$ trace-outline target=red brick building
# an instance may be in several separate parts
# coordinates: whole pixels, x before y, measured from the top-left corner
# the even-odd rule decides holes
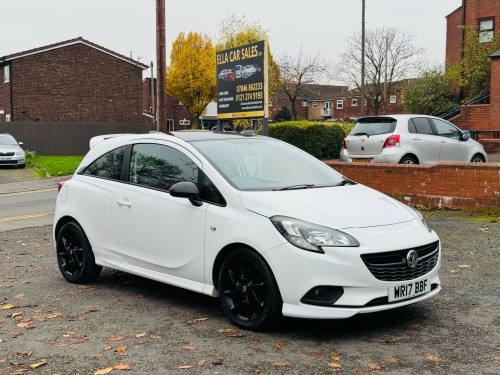
[[[22,52],[16,53],[0,58],[0,121],[89,122],[106,122],[135,123],[144,122],[142,111],[142,73],[148,66],[79,37],[74,39]]]
[[[465,31],[460,27],[461,25],[478,27],[480,42],[487,43],[492,37],[500,32],[500,0],[462,0],[462,6],[451,13],[447,16],[446,65],[452,64],[460,59],[465,40]],[[500,50],[498,52],[492,55],[490,100],[490,104],[472,105],[467,105],[461,106],[460,115],[449,120],[463,129],[482,130],[500,130]]]
[[[297,98],[295,104],[298,116],[311,121],[326,121],[330,120],[341,121],[356,119],[361,116],[361,96],[358,90],[349,90],[347,86],[313,85],[307,85],[302,96]],[[387,114],[395,114],[404,113],[404,108],[401,103],[402,93],[402,89],[407,80],[399,82],[393,82],[388,94]],[[273,118],[276,113],[281,107],[285,106],[291,109],[291,105],[289,99],[282,93],[278,93],[273,98],[269,108],[270,118]],[[365,116],[373,115],[373,112],[368,105],[365,105]],[[383,113],[383,107],[380,107],[378,115]]]

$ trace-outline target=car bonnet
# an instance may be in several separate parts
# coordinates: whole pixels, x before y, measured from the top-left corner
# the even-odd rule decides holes
[[[241,191],[240,198],[242,205],[248,210],[267,217],[278,215],[286,216],[336,229],[351,228],[360,228],[389,225],[410,221],[416,218],[402,204],[387,196],[363,185],[347,185],[343,186],[281,191]]]

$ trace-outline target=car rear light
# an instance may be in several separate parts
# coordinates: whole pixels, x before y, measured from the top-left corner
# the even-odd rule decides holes
[[[59,192],[66,181],[60,181],[58,184],[58,192]]]
[[[392,135],[386,139],[384,143],[383,148],[392,147],[399,147],[400,145],[400,135]]]
[[[347,149],[345,139],[343,139],[342,142],[343,149]]]

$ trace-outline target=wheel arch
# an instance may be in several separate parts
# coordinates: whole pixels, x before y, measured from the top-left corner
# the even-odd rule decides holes
[[[219,251],[214,261],[212,272],[212,281],[214,286],[217,291],[219,287],[218,283],[219,273],[223,262],[226,256],[232,251],[238,249],[246,249],[252,252],[262,259],[262,260],[268,267],[271,272],[271,274],[278,289],[278,292],[281,299],[281,293],[273,271],[269,264],[263,256],[256,250],[252,247],[246,244],[242,243],[233,243],[227,245]]]
[[[59,219],[55,227],[54,232],[54,240],[57,240],[57,237],[62,227],[69,222],[74,222],[80,226],[83,230],[83,228],[79,222],[73,217],[68,215],[69,216],[64,216]]]
[[[411,157],[416,160],[419,165],[420,163],[420,161],[416,154],[410,152],[405,154],[401,157],[399,162],[398,163],[404,158],[407,157]]]

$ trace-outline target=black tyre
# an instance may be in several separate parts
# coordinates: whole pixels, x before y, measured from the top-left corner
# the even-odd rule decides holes
[[[22,169],[25,168],[25,164],[22,164],[18,166],[21,170]]]
[[[417,159],[412,156],[406,155],[399,161],[399,164],[419,164]]]
[[[84,283],[93,281],[98,276],[102,269],[102,267],[95,264],[95,259],[89,242],[82,228],[76,222],[68,222],[60,230],[56,240],[56,246],[58,265],[61,272],[65,279],[72,283]]]
[[[263,329],[274,323],[281,314],[282,302],[276,282],[268,265],[257,253],[247,249],[235,249],[224,260],[219,273],[219,295],[224,312],[234,324],[242,328],[253,330]]]
[[[483,155],[479,154],[476,154],[472,157],[471,162],[476,163],[484,163],[485,161],[485,157],[484,159]]]

